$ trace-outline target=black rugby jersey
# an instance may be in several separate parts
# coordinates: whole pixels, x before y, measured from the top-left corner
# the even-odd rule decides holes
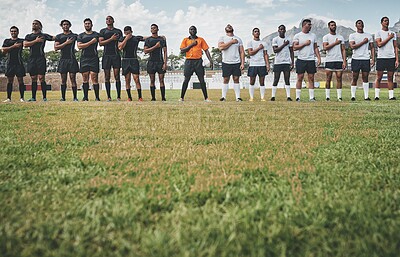
[[[118,42],[123,35],[122,31],[119,29],[115,28],[111,29],[111,30],[107,28],[104,28],[100,30],[100,37],[101,37],[105,40],[109,39],[110,38],[115,34],[117,34],[117,39],[116,41],[112,41],[105,45],[104,46],[104,50],[103,55],[119,55],[118,44]]]
[[[59,43],[60,44],[62,44],[67,41],[68,38],[73,38],[74,41],[72,43],[67,45],[61,49],[61,58],[59,59],[75,59],[75,43],[77,39],[78,35],[74,33],[70,32],[71,33],[67,34],[62,33],[57,35],[55,39],[55,41]]]
[[[21,43],[21,47],[17,48],[14,48],[8,51],[7,56],[7,63],[8,65],[23,64],[22,57],[23,43],[24,39],[20,38],[16,38],[18,39],[5,39],[2,46],[5,47],[9,47],[15,44],[16,43]]]
[[[125,58],[132,58],[137,59],[137,55],[138,45],[140,41],[143,41],[143,37],[141,36],[132,36],[127,42],[123,50],[122,57]],[[121,42],[127,37],[122,37],[121,39],[120,37],[120,42]]]
[[[93,44],[86,48],[82,49],[82,53],[81,56],[84,57],[91,57],[98,56],[98,52],[97,50],[99,34],[96,32],[94,31],[90,34],[86,34],[88,33],[84,32],[78,35],[77,42],[83,43],[87,43],[93,39],[94,38],[98,39],[97,40],[97,42]]]
[[[163,52],[162,48],[167,46],[166,41],[163,37],[157,36],[159,37],[150,37],[145,40],[145,44],[143,44],[149,48],[153,47],[158,42],[162,43],[161,44],[161,47],[156,49],[150,53],[149,61],[159,62],[163,62]]]
[[[34,34],[36,33],[33,33],[26,35],[25,40],[30,42],[31,41],[35,40],[37,37],[41,37],[45,40],[42,42],[40,42],[36,43],[30,47],[30,57],[35,57],[33,58],[41,57],[45,57],[45,53],[44,50],[46,42],[47,41],[53,41],[53,37],[51,35],[40,32],[41,33]]]

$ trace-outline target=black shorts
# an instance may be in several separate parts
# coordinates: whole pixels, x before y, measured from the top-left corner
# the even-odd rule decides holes
[[[140,74],[140,68],[138,59],[130,58],[123,58],[122,61],[122,73],[124,76],[128,74],[128,73],[137,74],[137,75]]]
[[[205,71],[203,65],[203,60],[201,59],[187,59],[185,60],[184,69],[184,76],[186,77],[191,77],[194,71],[198,77],[204,77],[205,73]]]
[[[230,64],[222,63],[222,77],[230,77],[232,75],[236,77],[237,77],[241,76],[241,72],[240,65],[241,65],[240,63],[234,64]]]
[[[376,62],[376,70],[379,71],[383,71],[388,70],[386,71],[392,72],[396,70],[395,67],[395,58],[378,58]]]
[[[325,65],[325,69],[328,71],[342,71],[343,69],[343,62],[326,62]]]
[[[15,77],[13,76],[20,77],[24,77],[25,75],[25,68],[23,64],[9,64],[11,65],[7,65],[5,76],[10,77]]]
[[[296,73],[298,74],[302,74],[306,72],[309,74],[315,74],[316,72],[316,64],[314,60],[303,60],[297,59],[296,62]]]
[[[46,59],[43,57],[30,57],[28,60],[27,65],[27,69],[30,75],[32,76],[41,75],[45,75],[46,69]]]
[[[250,77],[256,77],[258,75],[260,77],[265,77],[268,73],[266,67],[267,66],[249,66],[248,70],[248,74],[246,74]]]
[[[366,72],[370,72],[371,67],[370,66],[370,60],[362,60],[352,59],[351,64],[351,68],[352,72],[360,72],[358,71]]]
[[[273,72],[278,72],[276,73],[285,72],[290,72],[291,68],[291,65],[289,64],[275,64],[273,68]]]
[[[80,72],[83,73],[91,71],[92,72],[99,73],[99,58],[96,56],[92,56],[94,57],[81,57],[80,62]]]
[[[121,58],[119,55],[115,55],[109,56],[106,55],[102,57],[102,68],[105,70],[110,70],[112,66],[115,69],[120,69],[121,67]]]
[[[78,63],[76,59],[60,59],[58,64],[57,71],[58,72],[62,74],[71,73],[75,73],[79,72],[79,68]]]
[[[147,73],[150,74],[154,74],[156,73],[161,74],[165,74],[165,72],[167,71],[163,70],[163,62],[158,62],[148,61],[147,66]]]

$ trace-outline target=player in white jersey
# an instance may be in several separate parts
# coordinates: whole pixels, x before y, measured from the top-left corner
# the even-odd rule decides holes
[[[236,101],[241,102],[242,100],[240,97],[240,88],[239,79],[241,75],[241,72],[244,68],[244,63],[245,57],[243,44],[241,39],[233,34],[234,30],[232,25],[228,24],[225,28],[226,35],[221,37],[218,42],[218,47],[222,54],[222,73],[223,79],[222,96],[219,101],[226,101],[226,97],[229,86],[230,75],[233,77],[234,84],[234,88],[236,99]]]
[[[346,60],[346,52],[344,44],[344,38],[340,35],[336,34],[336,22],[331,20],[328,24],[329,31],[331,32],[323,37],[323,48],[326,52],[325,71],[326,69],[326,100],[329,101],[330,99],[330,93],[331,83],[333,72],[335,72],[337,83],[337,97],[338,101],[342,101],[342,71],[347,67]]]
[[[285,36],[286,28],[283,24],[278,27],[278,36],[272,39],[272,44],[273,50],[276,55],[275,56],[273,71],[274,73],[274,81],[272,87],[272,94],[271,101],[275,101],[277,87],[280,77],[282,71],[284,75],[285,87],[287,97],[287,101],[292,101],[290,94],[290,72],[294,66],[294,60],[293,43],[291,39]]]
[[[256,80],[257,74],[259,78],[260,89],[261,101],[265,101],[264,97],[265,93],[265,77],[270,69],[269,59],[268,54],[266,48],[267,47],[266,42],[260,40],[260,32],[259,28],[254,28],[252,31],[253,39],[248,42],[247,47],[248,53],[250,56],[250,63],[248,71],[248,75],[250,78],[250,84],[249,88],[250,100],[248,101],[253,101],[254,95],[255,86],[254,85]]]
[[[315,34],[310,32],[312,25],[310,19],[304,19],[302,22],[302,31],[294,36],[293,41],[293,49],[298,52],[298,58],[296,61],[297,83],[296,84],[296,101],[300,101],[302,82],[303,81],[305,72],[307,72],[308,76],[309,96],[310,101],[315,101],[314,92],[314,74],[316,73],[315,56],[318,58],[317,65],[318,67],[321,63],[321,59],[317,43]]]
[[[374,50],[372,35],[364,32],[364,24],[362,20],[357,20],[355,24],[357,32],[349,35],[349,44],[353,51],[351,67],[353,74],[351,86],[351,100],[354,101],[356,100],[356,93],[357,83],[360,70],[362,73],[362,77],[364,94],[364,98],[366,101],[370,101],[369,94],[369,85],[368,78],[370,70],[374,64],[375,48]],[[368,50],[371,49],[371,52]]]
[[[380,86],[381,81],[385,70],[387,71],[387,75],[389,95],[389,100],[397,100],[394,96],[394,88],[393,79],[394,71],[399,67],[398,49],[396,33],[388,29],[389,25],[389,18],[384,16],[381,20],[382,29],[376,33],[375,38],[377,45],[378,49],[378,53],[376,65],[377,74],[375,86],[375,100],[379,100]]]

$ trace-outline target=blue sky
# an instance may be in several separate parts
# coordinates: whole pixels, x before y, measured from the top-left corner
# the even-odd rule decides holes
[[[242,38],[245,43],[251,39],[251,30],[255,27],[259,27],[263,36],[275,32],[278,25],[284,24],[289,28],[298,25],[302,18],[309,17],[318,18],[328,21],[332,19],[336,20],[338,24],[353,28],[355,20],[363,19],[365,23],[365,30],[373,34],[380,29],[380,17],[389,16],[392,25],[400,19],[400,5],[398,1],[389,0],[380,5],[375,1],[337,0],[323,1],[289,0],[246,0],[216,1],[204,0],[174,1],[96,0],[39,0],[1,0],[3,7],[0,11],[2,19],[0,26],[0,41],[9,36],[9,27],[16,24],[20,29],[20,38],[30,32],[32,19],[38,19],[42,21],[45,33],[56,34],[61,33],[61,29],[58,25],[62,19],[68,19],[73,23],[72,30],[77,33],[83,32],[83,18],[90,17],[94,22],[94,29],[98,31],[105,26],[105,16],[112,15],[115,19],[115,26],[122,29],[126,25],[132,25],[135,34],[142,35],[149,35],[149,28],[151,23],[157,23],[160,28],[160,34],[167,36],[169,52],[178,53],[181,39],[188,35],[188,27],[195,24],[198,28],[198,35],[204,37],[210,46],[216,46],[219,37],[224,34],[224,28],[227,23],[231,23],[235,29],[235,34]],[[51,42],[45,49],[52,50]]]

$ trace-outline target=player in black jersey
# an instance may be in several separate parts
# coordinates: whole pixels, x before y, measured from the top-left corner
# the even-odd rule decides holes
[[[83,101],[88,101],[89,81],[89,76],[90,76],[95,94],[96,101],[100,101],[99,94],[99,85],[98,81],[99,65],[99,59],[97,50],[99,34],[92,30],[93,25],[91,19],[87,18],[84,20],[84,24],[85,32],[78,35],[77,42],[78,49],[82,50],[80,62],[80,72],[82,73],[83,81],[83,88],[84,94]]]
[[[151,24],[151,37],[148,37],[145,41],[144,52],[150,54],[147,65],[147,72],[150,77],[150,88],[152,97],[151,101],[156,101],[155,94],[155,73],[158,73],[159,77],[160,86],[162,101],[166,101],[165,94],[165,90],[164,77],[167,67],[167,46],[165,38],[158,35],[159,27],[155,24]]]
[[[43,96],[43,101],[47,101],[47,85],[45,81],[46,66],[46,62],[44,50],[46,41],[53,41],[55,37],[48,34],[42,33],[42,23],[38,20],[34,20],[32,23],[32,33],[25,36],[24,47],[30,48],[30,53],[27,66],[28,71],[30,74],[32,82],[32,98],[28,101],[36,101],[37,81],[39,79]]]
[[[118,48],[123,51],[122,56],[122,73],[125,77],[127,96],[128,94],[128,101],[132,101],[131,90],[131,74],[132,74],[135,82],[138,94],[138,100],[143,101],[142,97],[141,86],[139,76],[140,72],[140,68],[138,59],[137,54],[138,45],[140,41],[144,41],[146,39],[142,36],[135,36],[132,34],[132,30],[131,26],[125,26],[124,31],[125,37],[120,38]]]
[[[111,16],[106,16],[106,23],[107,27],[100,30],[100,34],[99,41],[100,46],[104,46],[102,61],[102,68],[104,69],[105,77],[105,83],[108,99],[108,101],[111,101],[111,85],[110,81],[111,77],[111,67],[113,67],[115,81],[117,93],[117,100],[119,101],[121,97],[121,83],[120,78],[121,58],[119,53],[118,44],[119,39],[123,36],[121,29],[114,28],[114,18]]]
[[[19,84],[20,97],[20,101],[24,103],[24,94],[25,88],[23,78],[25,75],[25,69],[22,60],[23,39],[18,38],[19,30],[15,25],[10,28],[11,39],[5,39],[2,46],[2,51],[7,54],[7,67],[5,75],[6,75],[8,80],[7,87],[7,99],[3,102],[11,102],[11,97],[13,86],[14,77],[16,76]]]
[[[60,101],[65,101],[65,98],[67,86],[67,73],[69,73],[70,80],[72,85],[73,97],[73,101],[78,101],[77,96],[77,92],[76,73],[80,70],[75,56],[75,44],[78,35],[74,33],[70,30],[71,24],[70,20],[61,20],[60,26],[62,27],[63,33],[57,35],[55,39],[55,43],[54,47],[56,51],[61,49],[61,57],[59,61],[57,70],[61,75],[61,89],[62,97]]]

